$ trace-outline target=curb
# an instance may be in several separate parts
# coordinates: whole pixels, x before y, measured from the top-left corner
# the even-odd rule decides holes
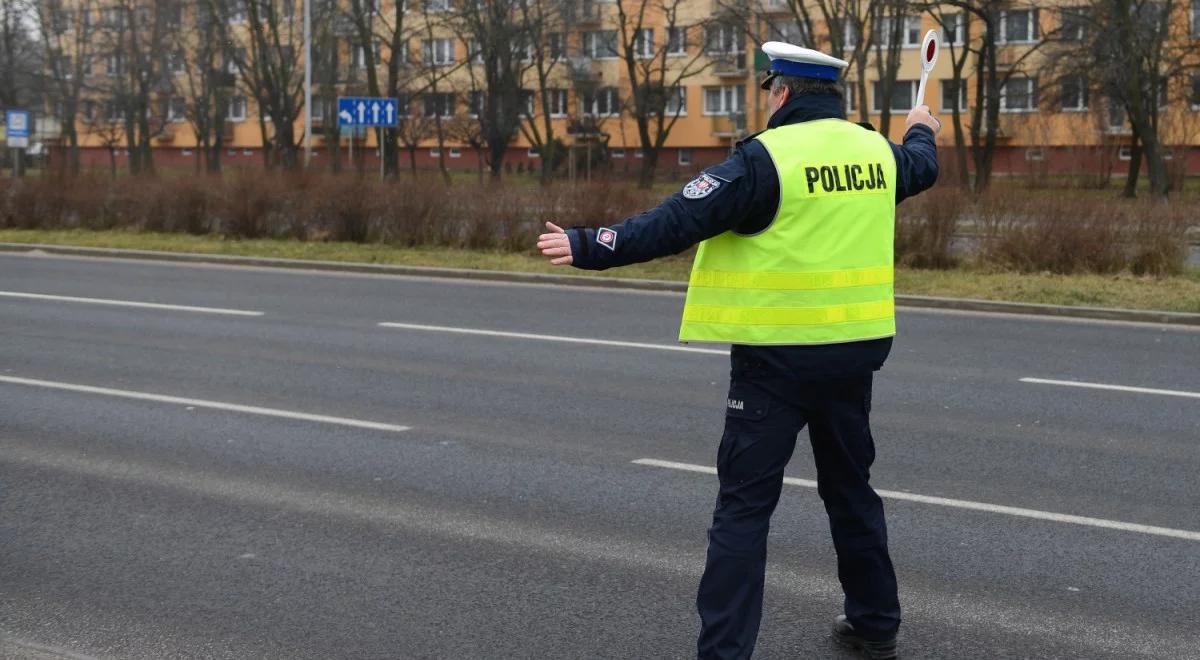
[[[384,265],[363,263],[272,258],[71,246],[47,244],[0,243],[0,252],[17,253],[40,253],[53,255],[118,258],[181,263],[211,264],[305,270],[410,276],[631,290],[681,293],[686,291],[687,283],[655,280],[595,277],[449,268]],[[913,295],[896,295],[897,306],[906,307],[1016,314],[1038,316],[1196,326],[1200,326],[1200,314],[1181,312],[1069,306]]]

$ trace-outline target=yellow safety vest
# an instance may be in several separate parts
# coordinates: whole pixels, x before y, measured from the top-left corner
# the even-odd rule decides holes
[[[893,336],[895,332],[893,275],[896,165],[890,146],[883,136],[842,119],[825,119],[777,127],[757,136],[773,160],[780,181],[780,206],[769,228],[751,236],[728,231],[701,243],[693,265],[680,331],[680,341],[768,345],[804,345],[848,342]]]

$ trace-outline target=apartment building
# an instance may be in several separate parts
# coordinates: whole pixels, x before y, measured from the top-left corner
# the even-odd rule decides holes
[[[765,61],[757,47],[766,39],[810,43],[785,0],[684,0],[664,14],[661,4],[648,8],[640,25],[621,22],[616,2],[571,0],[553,29],[547,30],[539,48],[553,61],[547,89],[553,133],[567,145],[604,155],[612,168],[635,170],[643,153],[629,103],[633,91],[621,38],[637,28],[632,44],[639,66],[658,67],[668,84],[666,108],[674,123],[659,158],[659,171],[686,174],[724,158],[736,141],[766,127],[766,93],[757,88]],[[1026,7],[1005,12],[1001,18],[997,61],[1007,77],[1001,91],[995,170],[1001,173],[1122,170],[1131,139],[1129,125],[1117,105],[1091,91],[1085,80],[1040,76],[1038,43],[1048,35],[1069,40],[1081,26],[1072,24],[1072,8]],[[408,79],[401,100],[424,136],[400,156],[426,168],[441,163],[452,169],[476,169],[479,156],[467,136],[483,101],[477,43],[450,24],[457,0],[426,0],[430,4],[404,12],[410,28],[402,42],[401,67]],[[966,125],[976,96],[973,78],[955,85],[952,60],[963,53],[967,16],[948,7],[937,12],[894,17],[900,34],[899,65],[890,98],[884,98],[874,63],[865,68],[865,85],[857,85],[855,70],[848,71],[847,102],[849,116],[878,124],[885,106],[893,113],[889,135],[895,141],[902,137],[904,115],[913,105],[920,75],[919,47],[926,30],[939,30],[944,51],[930,78],[925,101],[946,125],[938,141],[949,151],[953,145],[952,112],[956,104]],[[335,139],[333,102],[337,96],[367,93],[365,61],[387,62],[392,56],[382,39],[372,39],[370,59],[350,28],[335,29],[314,51],[315,83],[312,113],[314,161],[317,165],[348,156],[351,146],[367,164],[377,163],[375,131],[341,131]],[[1187,171],[1200,173],[1200,69],[1163,87],[1161,130],[1169,158]],[[246,81],[236,79],[246,65],[246,48],[226,56],[231,85],[223,130],[225,165],[254,164],[272,130],[259,124],[259,111]],[[162,126],[152,141],[157,163],[189,163],[197,147],[188,117],[189,92],[178,82],[163,85],[153,106]],[[120,158],[121,108],[114,100],[92,93],[81,104],[78,128],[87,161],[108,163],[113,152]],[[535,167],[540,156],[525,132],[514,138],[505,161],[514,167]],[[97,51],[88,73],[98,79],[121,75],[121,57]],[[185,39],[165,53],[165,73],[183,79],[189,64]],[[536,78],[530,70],[523,85],[530,123],[543,126],[542,105],[535,97]],[[1200,0],[1181,8],[1187,15],[1186,38],[1200,42]],[[121,17],[101,6],[92,20],[100,31],[118,28]],[[275,8],[285,21],[300,22],[300,7],[286,0]],[[234,35],[246,29],[246,13],[234,10],[226,18]],[[829,51],[824,25],[815,27],[816,47]],[[170,22],[186,32],[189,16],[183,12]],[[534,46],[518,47],[525,62],[535,60]],[[394,11],[386,1],[377,8],[381,22]],[[857,44],[848,31],[841,40],[848,50]],[[295,135],[303,134],[302,114],[296,120]],[[297,37],[296,65],[304,54]]]

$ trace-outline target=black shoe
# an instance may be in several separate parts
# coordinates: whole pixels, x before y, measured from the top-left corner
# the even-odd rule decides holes
[[[840,615],[833,621],[832,632],[834,640],[845,646],[862,652],[863,656],[869,660],[898,660],[895,635],[885,640],[868,640],[860,636],[844,615]]]

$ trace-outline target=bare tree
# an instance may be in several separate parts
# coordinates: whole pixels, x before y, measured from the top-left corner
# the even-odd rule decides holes
[[[76,176],[80,170],[79,134],[77,124],[81,102],[85,86],[93,74],[93,15],[96,5],[90,0],[79,0],[67,6],[60,0],[39,0],[35,5],[38,33],[45,50],[47,99],[56,107],[56,114],[61,123],[66,155],[65,170]]]
[[[236,83],[236,67],[231,72],[228,59],[229,25],[221,18],[227,14],[222,5],[226,0],[201,0],[189,15],[186,8],[180,6],[178,17],[184,27],[174,34],[174,50],[168,54],[168,70],[178,80],[177,87],[187,120],[191,126],[196,143],[196,167],[211,173],[220,172],[221,156],[226,136],[225,125],[231,99]],[[175,104],[177,100],[173,98],[169,103]]]
[[[645,0],[634,5],[617,2],[617,29],[620,40],[620,56],[632,88],[631,98],[627,110],[635,122],[643,155],[639,176],[639,186],[646,189],[652,186],[660,152],[680,116],[686,112],[686,80],[704,72],[713,62],[705,54],[718,54],[718,65],[744,71],[748,69],[743,39],[706,39],[706,48],[688,53],[687,35],[703,29],[704,23],[687,23],[680,20],[679,13],[688,0]],[[657,40],[654,28],[648,27],[647,16],[660,13],[665,19],[664,34]],[[724,26],[714,28],[726,34]]]
[[[548,183],[553,173],[553,167],[563,158],[559,151],[563,144],[555,137],[553,116],[566,114],[567,89],[561,85],[561,76],[555,77],[556,72],[561,73],[566,57],[566,4],[551,0],[518,0],[519,15],[525,27],[532,63],[530,69],[535,85],[533,92],[538,112],[526,114],[520,131],[540,155],[540,179],[543,184]]]
[[[398,110],[399,114],[397,127],[395,131],[399,144],[403,146],[408,153],[411,173],[412,178],[417,178],[416,152],[422,142],[430,137],[433,133],[433,123],[410,99],[407,95],[403,94],[399,97]]]
[[[1115,120],[1123,113],[1130,129],[1131,154],[1124,195],[1135,196],[1143,158],[1146,164],[1151,195],[1165,197],[1170,189],[1161,137],[1163,110],[1169,105],[1171,89],[1188,90],[1196,67],[1197,46],[1189,33],[1188,4],[1179,0],[1094,0],[1069,14],[1072,30],[1049,46],[1051,56],[1046,59],[1057,74],[1085,81],[1089,89],[1105,99]]]
[[[490,176],[494,180],[499,180],[508,146],[521,129],[524,115],[528,115],[529,98],[523,89],[524,71],[531,66],[541,45],[532,39],[523,18],[520,0],[464,0],[453,21],[456,31],[471,45],[467,67],[477,65],[482,71],[482,102],[477,110],[484,140],[487,145]],[[427,21],[428,38],[433,39],[432,23]],[[441,136],[441,125],[439,120],[437,133]],[[432,86],[436,87],[438,81],[432,80]]]

